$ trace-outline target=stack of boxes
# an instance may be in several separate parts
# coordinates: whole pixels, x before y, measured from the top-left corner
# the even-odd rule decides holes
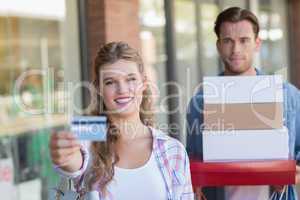
[[[288,133],[287,128],[283,126],[283,88],[282,77],[278,75],[270,76],[234,76],[212,77],[205,77],[203,86],[204,98],[204,120],[203,143],[203,162],[221,162],[263,160],[285,160],[289,158]]]

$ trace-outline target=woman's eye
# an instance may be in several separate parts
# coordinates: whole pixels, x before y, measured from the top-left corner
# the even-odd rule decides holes
[[[113,81],[108,81],[104,83],[106,84],[104,85],[109,85],[113,84]]]
[[[135,81],[137,79],[134,77],[130,78],[129,77],[128,81]]]

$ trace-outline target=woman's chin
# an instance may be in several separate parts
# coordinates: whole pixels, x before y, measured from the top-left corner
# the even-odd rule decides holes
[[[110,111],[111,115],[122,118],[129,118],[136,115],[139,115],[139,110],[136,110],[138,109],[131,107],[133,106],[127,106],[129,107],[124,107],[116,109],[113,109],[115,110],[111,112]]]

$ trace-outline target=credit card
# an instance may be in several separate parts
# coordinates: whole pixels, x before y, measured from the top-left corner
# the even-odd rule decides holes
[[[70,126],[71,132],[75,134],[76,137],[80,140],[102,141],[106,141],[107,131],[107,117],[103,116],[75,116],[71,119]]]

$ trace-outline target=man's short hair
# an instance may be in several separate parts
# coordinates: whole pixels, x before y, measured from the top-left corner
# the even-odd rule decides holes
[[[255,34],[255,39],[258,35],[259,31],[259,25],[257,17],[250,11],[246,9],[243,9],[239,7],[231,7],[227,9],[226,9],[220,13],[217,17],[216,22],[215,20],[215,25],[214,29],[215,33],[219,39],[220,33],[220,28],[223,22],[230,22],[234,23],[239,22],[243,20],[247,20],[248,21],[252,24],[253,30]]]

